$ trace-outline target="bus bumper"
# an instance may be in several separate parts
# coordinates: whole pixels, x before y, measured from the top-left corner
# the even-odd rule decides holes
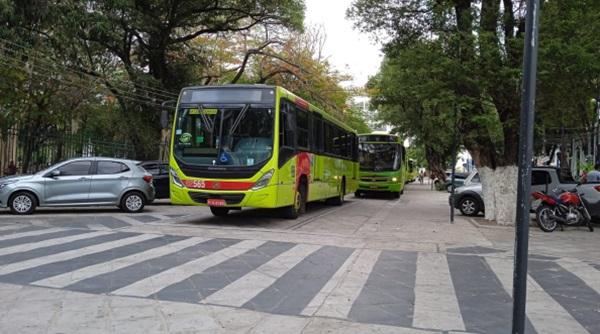
[[[269,186],[257,190],[237,191],[209,190],[200,190],[177,187],[171,184],[170,196],[172,204],[179,205],[191,205],[208,206],[208,200],[223,200],[225,204],[220,206],[237,208],[242,207],[269,208],[273,208],[277,206],[277,186]]]
[[[399,192],[403,189],[399,183],[377,182],[359,182],[358,191],[373,192]]]

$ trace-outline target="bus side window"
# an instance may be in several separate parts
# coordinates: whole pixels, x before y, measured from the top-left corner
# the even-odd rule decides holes
[[[295,148],[295,132],[293,131],[294,125],[294,119],[293,106],[286,100],[282,99],[280,107],[280,124],[279,129],[280,143],[280,147],[290,147]]]
[[[282,99],[280,106],[280,123],[279,125],[280,151],[278,163],[280,169],[288,160],[294,156],[296,151],[295,148],[296,146],[294,126],[295,122],[293,110],[293,106],[287,101]]]
[[[306,111],[294,105],[294,109],[296,112],[296,120],[297,128],[296,126],[297,134],[297,145],[299,149],[305,150],[309,150],[309,139],[310,135],[309,130],[309,113]]]
[[[313,152],[318,153],[323,153],[323,121],[321,117],[316,114],[314,114],[312,118],[312,133],[310,147]]]

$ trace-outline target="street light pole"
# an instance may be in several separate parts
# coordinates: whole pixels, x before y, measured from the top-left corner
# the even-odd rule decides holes
[[[539,0],[527,0],[526,32],[524,50],[522,94],[522,104],[520,122],[519,153],[519,161],[516,226],[513,285],[513,311],[512,334],[520,334],[525,332],[526,308],[526,296],[528,249],[528,239],[530,215],[531,172],[532,160],[536,81],[537,68]]]

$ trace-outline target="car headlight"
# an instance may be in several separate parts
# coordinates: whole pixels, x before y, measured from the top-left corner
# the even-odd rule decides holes
[[[4,188],[10,184],[15,183],[16,182],[7,181],[9,182],[6,182],[0,183],[0,191]]]
[[[398,181],[397,177],[392,177],[391,181],[392,179],[392,182],[397,182]]]
[[[183,183],[179,177],[178,177],[177,173],[174,169],[170,168],[170,173],[174,184],[179,187],[183,188],[184,187]]]
[[[251,189],[253,190],[257,190],[266,187],[270,181],[274,173],[274,169],[270,169],[270,170],[264,173],[254,185]]]

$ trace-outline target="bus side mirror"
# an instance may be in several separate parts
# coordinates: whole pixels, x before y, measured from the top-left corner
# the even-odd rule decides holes
[[[160,125],[162,129],[166,129],[170,128],[169,119],[171,109],[173,109],[176,102],[176,101],[172,100],[168,100],[170,101],[164,101],[161,105]]]

